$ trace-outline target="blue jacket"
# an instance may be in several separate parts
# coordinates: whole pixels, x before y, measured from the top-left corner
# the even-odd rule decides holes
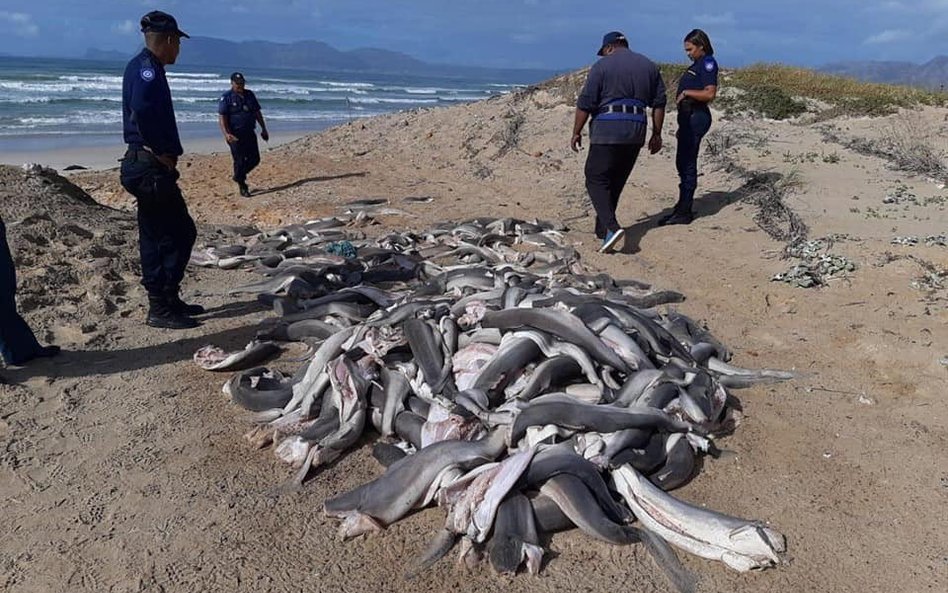
[[[657,65],[644,55],[633,52],[626,48],[619,48],[610,55],[602,57],[591,67],[584,87],[577,100],[578,108],[591,114],[593,118],[590,124],[590,144],[644,144],[647,125],[644,118],[638,118],[642,121],[597,119],[602,108],[617,101],[634,101],[643,107],[663,109],[667,103],[666,90]]]
[[[705,56],[693,62],[682,76],[679,83],[678,94],[685,90],[702,90],[707,86],[718,86],[718,64],[713,56]]]
[[[145,48],[127,64],[123,78],[123,97],[122,101],[124,142],[132,146],[145,146],[157,154],[180,156],[183,152],[176,123],[170,90],[163,65],[151,51]]]
[[[227,117],[228,124],[233,134],[238,135],[254,132],[256,124],[256,115],[261,109],[260,105],[253,92],[245,89],[242,95],[231,89],[224,93],[219,101],[218,108],[218,113]]]

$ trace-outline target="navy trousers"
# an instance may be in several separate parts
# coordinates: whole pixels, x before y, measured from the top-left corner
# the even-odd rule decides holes
[[[234,181],[242,184],[246,182],[247,175],[260,163],[260,156],[257,138],[253,130],[248,133],[241,132],[237,135],[237,142],[229,145],[233,160]]]
[[[183,278],[196,237],[196,227],[189,213],[177,181],[179,174],[176,170],[170,170],[156,160],[147,152],[130,150],[122,161],[121,172],[121,184],[131,195],[136,196],[139,232],[139,244],[142,272],[142,283],[150,296],[157,296],[177,291]]]
[[[585,168],[586,188],[596,213],[595,232],[597,237],[604,239],[607,232],[616,232],[620,227],[615,215],[621,193],[635,164],[642,146],[638,144],[590,144]]]
[[[0,354],[7,364],[19,365],[33,358],[41,347],[30,328],[17,311],[15,299],[16,287],[16,277],[14,264],[6,237],[6,226],[0,218]]]
[[[680,178],[678,202],[675,207],[675,212],[691,212],[695,193],[697,186],[697,162],[701,140],[711,127],[711,115],[709,110],[705,109],[683,110],[678,111],[678,133],[677,137],[676,166]]]

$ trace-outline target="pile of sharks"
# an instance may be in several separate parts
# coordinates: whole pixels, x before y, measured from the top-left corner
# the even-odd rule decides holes
[[[696,477],[702,456],[721,454],[715,440],[733,431],[742,419],[731,390],[794,378],[789,371],[743,369],[730,364],[731,352],[702,325],[668,306],[685,300],[679,292],[655,289],[643,282],[589,273],[559,224],[503,218],[480,218],[364,239],[365,211],[262,232],[244,243],[212,245],[194,253],[191,262],[204,266],[257,269],[263,279],[230,291],[251,294],[275,311],[245,350],[230,353],[210,345],[196,352],[194,360],[206,370],[235,372],[223,388],[234,403],[248,411],[254,427],[245,436],[255,447],[268,448],[296,471],[284,487],[299,488],[316,469],[369,442],[382,469],[376,479],[324,501],[324,513],[339,520],[343,539],[382,530],[418,509],[435,505],[445,515],[444,526],[408,572],[415,575],[457,547],[460,561],[470,566],[484,562],[501,574],[540,571],[545,533],[577,528],[594,539],[614,545],[642,543],[680,591],[693,590],[695,578],[678,563],[676,548],[745,571],[779,565],[785,554],[785,537],[763,522],[732,517],[681,500],[669,493]],[[302,365],[291,375],[263,366],[281,352],[283,342],[304,342],[309,348]],[[343,243],[354,257],[335,255]]]

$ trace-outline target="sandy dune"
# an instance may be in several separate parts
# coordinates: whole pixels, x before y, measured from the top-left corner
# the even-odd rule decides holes
[[[188,156],[182,164],[182,185],[205,240],[222,225],[254,223],[262,228],[334,213],[355,198],[387,198],[392,210],[365,232],[424,227],[435,221],[484,215],[565,220],[587,266],[685,293],[680,310],[706,323],[744,366],[795,369],[804,377],[794,382],[736,392],[745,409],[744,423],[720,445],[738,454],[726,461],[707,460],[700,475],[677,495],[721,511],[768,521],[788,535],[790,563],[772,571],[741,575],[700,559],[684,558],[705,591],[943,591],[948,589],[948,540],[942,515],[948,501],[948,400],[944,397],[948,342],[948,246],[924,239],[948,233],[947,194],[935,181],[893,170],[889,157],[863,155],[850,140],[876,138],[913,125],[937,142],[946,137],[948,110],[928,108],[883,118],[780,122],[716,117],[716,143],[702,158],[696,221],[688,227],[657,228],[654,223],[675,200],[674,117],[668,119],[663,153],[642,157],[621,200],[619,217],[630,235],[621,254],[598,255],[582,175],[583,159],[567,149],[572,111],[565,92],[553,85],[476,104],[396,114],[339,127],[272,150],[250,180],[255,196],[242,200],[229,180],[229,155]],[[114,171],[76,173],[69,178],[108,209],[63,192],[67,185],[5,167],[0,202],[18,264],[22,308],[42,339],[54,340],[69,351],[57,359],[1,373],[15,385],[0,385],[0,524],[0,588],[10,591],[580,591],[667,591],[667,583],[641,548],[612,548],[571,531],[551,538],[551,557],[538,578],[498,579],[485,567],[470,574],[446,560],[407,584],[400,579],[407,558],[424,549],[442,514],[423,511],[379,534],[342,544],[319,508],[325,497],[380,473],[365,445],[317,475],[300,494],[276,496],[270,490],[290,473],[267,452],[250,450],[241,439],[247,419],[219,393],[223,377],[200,370],[189,358],[204,343],[241,348],[268,313],[253,302],[233,302],[225,288],[254,279],[250,273],[191,269],[184,290],[213,309],[203,328],[174,333],[145,328],[142,288],[137,284],[134,214]],[[856,264],[821,287],[807,289],[770,279],[800,261],[781,257],[785,244],[762,227],[748,175],[769,173],[771,180],[791,174],[797,185],[783,200],[816,239],[833,238],[829,251]],[[917,245],[891,243],[895,237],[916,237]],[[412,196],[432,196],[431,203],[406,202]]]

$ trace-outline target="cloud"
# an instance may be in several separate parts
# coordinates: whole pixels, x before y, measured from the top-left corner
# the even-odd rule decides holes
[[[866,44],[886,44],[901,41],[911,37],[912,33],[908,31],[899,29],[889,29],[881,32],[868,38],[863,42]]]
[[[131,20],[126,20],[119,23],[114,23],[111,28],[112,32],[125,35],[136,34],[139,30],[140,26]]]
[[[7,28],[1,25],[8,25],[12,30],[13,34],[22,37],[36,37],[39,33],[39,28],[33,21],[31,15],[23,13],[17,13],[5,11],[0,11],[0,30]]]
[[[732,12],[728,12],[720,14],[702,14],[695,17],[695,22],[696,22],[703,26],[733,26],[737,24],[737,20]]]

